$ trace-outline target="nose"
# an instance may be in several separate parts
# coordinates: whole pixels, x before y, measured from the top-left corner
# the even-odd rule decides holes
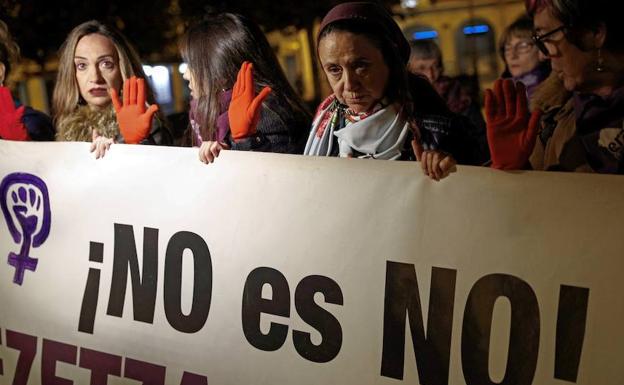
[[[435,80],[435,72],[434,68],[430,67],[423,71],[423,73],[428,79],[432,84]]]
[[[357,74],[352,70],[347,70],[344,72],[343,79],[343,84],[344,90],[350,92],[354,92],[358,90],[360,85],[360,83]]]
[[[99,68],[97,65],[90,65],[88,69],[88,78],[87,78],[89,82],[97,84],[100,84],[105,83]]]

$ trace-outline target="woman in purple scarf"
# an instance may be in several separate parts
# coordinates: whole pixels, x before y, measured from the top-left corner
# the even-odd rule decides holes
[[[550,63],[539,51],[532,39],[533,31],[533,20],[527,16],[522,16],[505,29],[500,39],[499,50],[500,54],[506,66],[505,72],[503,74],[503,78],[511,78],[516,82],[521,82],[525,85],[528,97],[530,100],[538,85],[546,79],[550,73]]]

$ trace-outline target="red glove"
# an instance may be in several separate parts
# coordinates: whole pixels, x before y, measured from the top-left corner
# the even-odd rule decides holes
[[[533,150],[537,136],[540,117],[542,112],[538,110],[529,116],[525,86],[520,81],[516,84],[510,79],[498,79],[494,85],[494,91],[487,89],[485,95],[485,103],[487,127],[487,136],[492,162],[491,168],[511,170],[524,169]]]
[[[236,82],[233,87],[231,103],[229,104],[228,115],[232,138],[236,141],[250,136],[255,134],[257,124],[259,120],[261,104],[271,91],[271,87],[265,87],[256,97],[255,94],[253,76],[253,64],[249,62],[244,62],[239,71]]]
[[[117,90],[111,88],[110,93],[112,101],[121,133],[124,138],[125,143],[134,144],[139,143],[148,136],[151,131],[152,119],[158,108],[157,104],[150,105],[146,112],[145,80],[141,78],[137,78],[133,76],[125,81],[123,87],[123,106],[120,102],[117,94]]]
[[[22,122],[22,118],[25,107],[23,105],[16,109],[9,89],[5,87],[0,87],[0,138],[7,140],[22,141],[26,141],[30,139],[25,126]]]

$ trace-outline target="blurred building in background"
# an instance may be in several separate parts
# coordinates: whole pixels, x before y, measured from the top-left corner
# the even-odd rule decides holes
[[[524,0],[403,0],[392,9],[396,20],[409,40],[434,39],[442,49],[445,70],[448,75],[466,74],[476,76],[482,88],[489,87],[504,69],[497,51],[497,42],[504,28],[524,12]],[[321,15],[312,32],[292,27],[266,33],[291,84],[311,107],[331,92],[323,74],[313,62],[317,58],[314,43]],[[171,52],[177,51],[177,46],[163,47],[164,54],[156,52],[146,56],[145,71],[156,92],[157,99],[163,112],[171,114],[184,112],[188,108],[189,94],[187,83],[181,78],[186,64],[171,61]],[[11,78],[21,100],[39,110],[50,112],[50,104],[58,63],[53,60],[41,65],[26,59]]]

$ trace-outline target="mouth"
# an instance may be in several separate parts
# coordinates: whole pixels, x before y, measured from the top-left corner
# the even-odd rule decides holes
[[[96,87],[89,90],[89,94],[95,97],[103,97],[108,96],[108,89],[103,87]]]
[[[353,96],[351,97],[347,97],[344,99],[348,102],[353,103],[360,103],[364,102],[367,98],[364,96]]]

